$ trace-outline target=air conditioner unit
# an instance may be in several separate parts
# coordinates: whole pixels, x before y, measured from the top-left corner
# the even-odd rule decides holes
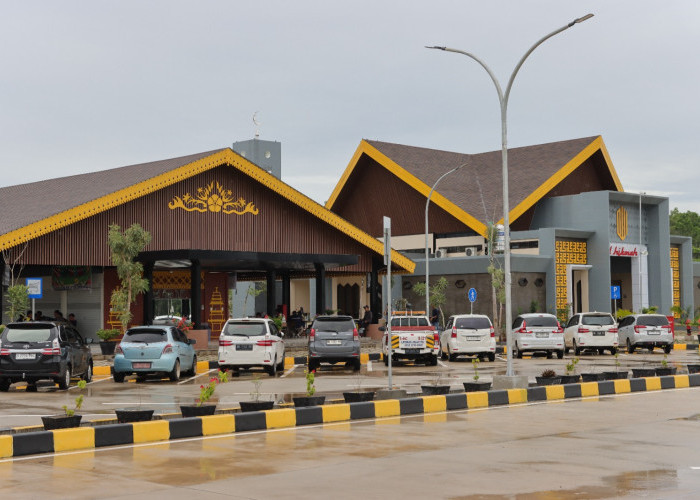
[[[479,249],[478,247],[474,246],[472,247],[466,247],[465,251],[465,255],[469,257],[478,255]]]
[[[446,258],[447,256],[447,251],[444,249],[442,249],[438,248],[437,250],[436,248],[435,254],[436,258]]]

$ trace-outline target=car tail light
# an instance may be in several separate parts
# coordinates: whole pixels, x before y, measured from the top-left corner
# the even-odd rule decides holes
[[[528,330],[527,330],[525,321],[523,321],[523,323],[520,329],[517,330],[518,333],[525,334],[532,334],[532,331]]]
[[[640,333],[644,328],[644,327],[636,325],[635,324],[634,329],[635,333]]]
[[[231,340],[221,339],[220,337],[219,342],[219,346],[227,347],[228,346],[233,346],[233,341]]]
[[[115,354],[119,354],[124,355],[123,350],[120,343],[115,348]]]
[[[587,328],[580,326],[579,325],[578,332],[579,333],[590,333],[590,330]]]
[[[563,333],[564,331],[564,330],[560,323],[557,320],[557,328],[556,333]]]
[[[495,336],[495,331],[493,326],[491,326],[490,329],[490,337],[494,338]]]
[[[273,345],[273,340],[270,340],[267,339],[263,340],[258,340],[255,345],[268,347]]]
[[[359,334],[357,328],[353,328],[353,341],[359,341]]]
[[[456,327],[453,327],[451,335],[451,338],[457,338],[457,331]]]
[[[665,325],[663,325],[662,328],[667,330],[669,333],[672,332],[672,326],[669,324]]]
[[[309,340],[312,341],[315,339],[315,329],[313,328],[311,328],[309,334]]]
[[[433,336],[435,344],[438,344],[440,339],[438,332],[437,334],[436,332]]]
[[[618,333],[618,329],[617,327],[613,327],[608,330],[609,333]]]
[[[161,355],[171,353],[173,352],[173,348],[172,344],[167,344],[163,349],[161,353]]]
[[[10,350],[6,348],[0,348],[0,356],[9,356],[10,354]]]
[[[61,354],[61,350],[59,342],[57,339],[54,339],[52,343],[52,347],[48,348],[44,348],[42,351],[42,355],[49,356],[55,355],[59,355]]]

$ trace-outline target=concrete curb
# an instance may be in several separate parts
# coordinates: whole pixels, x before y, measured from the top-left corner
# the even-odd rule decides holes
[[[514,389],[418,397],[357,403],[346,403],[300,408],[287,408],[247,413],[222,414],[210,416],[123,424],[112,424],[89,427],[22,433],[11,435],[0,435],[0,458],[99,448],[109,446],[156,442],[187,438],[280,428],[291,428],[305,425],[417,414],[428,414],[438,412],[556,400],[700,386],[700,374],[691,374],[631,379],[627,379]]]

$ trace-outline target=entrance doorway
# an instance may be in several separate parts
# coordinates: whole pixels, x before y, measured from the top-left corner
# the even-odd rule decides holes
[[[360,286],[356,283],[352,285],[348,284],[340,285],[342,284],[337,285],[337,305],[339,314],[345,314],[356,318],[360,313]]]
[[[591,265],[570,265],[568,289],[568,301],[571,305],[571,314],[574,314],[589,311],[589,278],[588,273]]]

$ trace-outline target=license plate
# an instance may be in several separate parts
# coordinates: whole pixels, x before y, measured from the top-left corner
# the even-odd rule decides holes
[[[660,335],[660,330],[647,330],[647,332],[646,333],[650,335]]]
[[[19,353],[15,354],[15,359],[35,359],[36,355],[33,353]]]
[[[473,341],[478,341],[482,338],[479,336],[465,336],[466,340]]]
[[[400,343],[401,348],[408,349],[420,349],[425,347],[425,345],[424,341],[404,341]]]
[[[405,349],[405,353],[408,354],[418,354],[420,353],[420,349],[416,349],[408,348],[410,349]]]
[[[151,363],[149,362],[136,362],[132,363],[132,368],[137,369],[150,369],[151,367]]]
[[[549,334],[545,332],[536,332],[535,335],[536,338],[548,338]]]
[[[591,335],[596,336],[604,336],[605,334],[605,332],[599,331],[595,331],[591,333],[593,334]]]
[[[340,340],[327,340],[327,345],[342,345],[342,341]]]
[[[251,344],[237,344],[236,346],[236,350],[239,351],[252,351],[253,349],[253,345]]]

